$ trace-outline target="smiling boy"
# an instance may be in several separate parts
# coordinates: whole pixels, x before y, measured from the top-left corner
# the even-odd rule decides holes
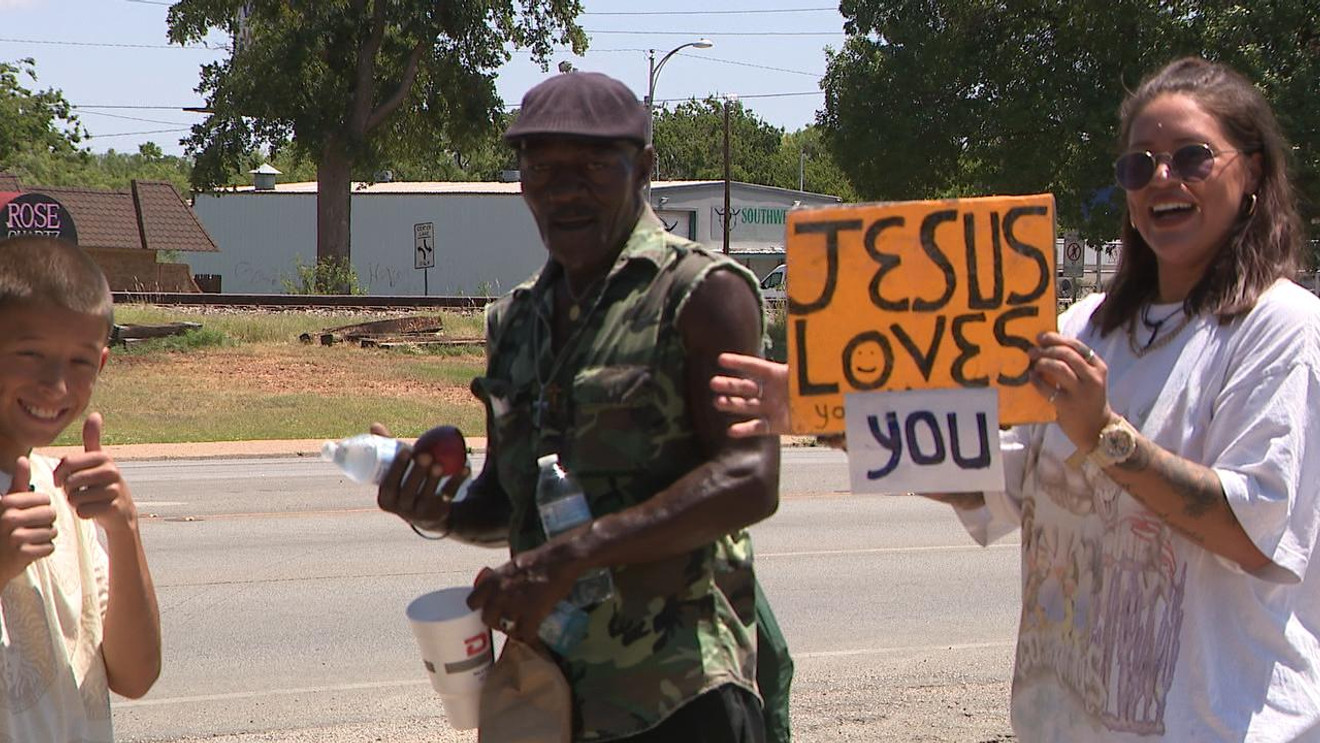
[[[0,241],[0,494],[0,681],[0,741],[113,741],[108,691],[135,698],[147,693],[159,674],[162,659],[159,612],[138,529],[136,507],[120,471],[101,446],[101,415],[90,414],[82,428],[83,451],[55,460],[31,453],[33,447],[48,445],[84,412],[108,353],[107,343],[112,325],[112,299],[102,271],[77,246],[50,238],[23,237]]]

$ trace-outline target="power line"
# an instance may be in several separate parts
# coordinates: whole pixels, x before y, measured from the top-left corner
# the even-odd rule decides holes
[[[770,98],[794,97],[823,95],[824,91],[811,91],[805,92],[768,93],[762,94],[736,94],[738,100]],[[680,98],[669,98],[657,99],[655,103],[679,103],[694,99],[700,99],[694,95]],[[729,94],[724,95],[712,93],[706,97],[722,98]]]
[[[221,45],[212,45],[207,42],[203,42],[199,45],[157,45],[105,42],[91,42],[56,40],[0,38],[0,42],[27,44],[90,47],[121,48],[150,49],[180,49],[214,51],[228,51],[229,47]]]
[[[788,36],[823,36],[836,37],[845,35],[842,30],[830,32],[777,32],[763,31],[759,32],[689,31],[659,31],[590,30],[584,29],[584,33],[604,35],[635,35],[658,36],[662,35],[712,38],[724,36],[752,37],[769,36],[783,37]]]
[[[128,136],[135,136],[155,134],[184,132],[191,131],[190,129],[182,128],[180,129],[169,129],[129,132],[123,132],[107,134],[90,134],[89,136],[94,139],[101,139]]]
[[[102,105],[78,104],[73,108],[84,109],[124,109],[128,110],[132,109],[143,110],[164,110],[187,111],[189,107],[181,106],[136,105]],[[173,122],[161,122],[164,123],[175,123]]]
[[[84,107],[76,106],[72,106],[82,114],[99,116],[125,120],[140,121],[140,122],[172,125],[177,126],[187,126],[181,122],[159,120],[101,112],[103,111],[84,110]]]
[[[775,67],[713,57],[706,54],[699,54],[679,53],[679,56],[696,60],[708,61],[732,65],[800,75],[813,77],[818,79],[824,77],[821,74]]]
[[[603,16],[628,16],[703,15],[740,15],[786,13],[820,12],[827,11],[835,12],[839,10],[837,6],[826,7],[781,9],[731,10],[643,11],[597,12],[585,11],[580,15]],[[130,0],[138,2],[145,2],[148,0]]]

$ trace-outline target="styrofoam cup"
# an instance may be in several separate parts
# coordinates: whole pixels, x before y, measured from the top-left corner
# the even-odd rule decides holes
[[[419,647],[425,667],[434,689],[441,697],[451,726],[460,730],[477,728],[481,687],[493,663],[493,648],[490,630],[482,623],[480,612],[468,608],[466,600],[472,589],[466,587],[454,587],[431,592],[418,597],[408,605],[406,613]]]

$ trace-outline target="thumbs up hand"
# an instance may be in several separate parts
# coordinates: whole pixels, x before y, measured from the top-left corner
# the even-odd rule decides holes
[[[16,462],[12,481],[7,493],[0,495],[0,587],[22,573],[29,564],[52,553],[54,549],[53,541],[56,536],[55,513],[47,494],[29,491],[31,466],[28,457],[19,457]]]
[[[66,456],[54,472],[55,484],[63,488],[71,506],[80,518],[96,520],[109,534],[136,528],[136,509],[127,485],[114,461],[101,447],[103,421],[100,413],[91,413],[85,422],[82,434],[84,451]]]

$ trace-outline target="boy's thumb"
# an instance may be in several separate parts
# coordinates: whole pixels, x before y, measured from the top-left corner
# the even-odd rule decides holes
[[[9,490],[10,493],[25,493],[29,491],[30,485],[30,473],[31,469],[29,457],[19,457],[16,461],[12,481]]]
[[[101,450],[101,438],[103,421],[100,413],[91,413],[87,418],[83,427],[82,435],[85,451],[91,452]]]

